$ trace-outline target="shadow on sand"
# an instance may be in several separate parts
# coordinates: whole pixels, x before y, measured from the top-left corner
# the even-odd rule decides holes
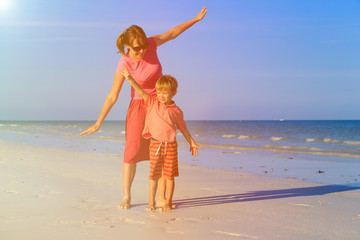
[[[337,185],[326,185],[322,186],[311,187],[301,188],[283,189],[277,190],[261,191],[257,191],[245,193],[211,196],[195,198],[181,199],[174,201],[174,204],[178,205],[178,207],[187,207],[185,208],[212,205],[233,203],[266,200],[284,198],[298,197],[303,196],[311,196],[322,195],[339,192],[350,191],[360,189],[360,185],[355,186]]]

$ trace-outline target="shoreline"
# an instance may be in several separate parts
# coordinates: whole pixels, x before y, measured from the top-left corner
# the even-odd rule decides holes
[[[311,160],[303,156],[283,153],[278,153],[255,151],[240,151],[235,149],[202,148],[198,157],[194,159],[188,158],[185,153],[180,160],[184,159],[183,163],[190,165],[194,165],[214,169],[226,170],[238,172],[246,172],[269,178],[296,179],[310,183],[325,184],[348,184],[360,182],[360,172],[356,170],[360,167],[358,162],[339,162],[320,160]],[[188,146],[178,146],[185,152]]]
[[[334,184],[344,184],[360,182],[360,164],[357,157],[360,150],[357,145],[344,146],[344,138],[353,143],[357,142],[358,136],[348,135],[349,130],[354,128],[359,122],[348,121],[344,126],[335,121],[329,121],[329,130],[318,134],[314,130],[314,126],[321,127],[327,129],[326,125],[318,123],[313,126],[310,121],[299,121],[298,125],[288,122],[264,121],[260,124],[255,121],[218,121],[218,125],[214,125],[214,121],[190,121],[190,126],[198,144],[203,147],[196,159],[191,158],[185,153],[179,158],[179,162],[189,165],[195,165],[215,169],[225,169],[238,172],[249,172],[268,177],[293,178],[308,182]],[[78,136],[81,132],[89,126],[88,122],[82,121],[43,121],[40,125],[37,121],[32,122],[0,124],[0,133],[4,140],[34,146],[68,150],[78,152],[97,152],[119,154],[125,150],[125,126],[123,121],[107,121],[98,132],[90,136]],[[180,152],[187,152],[187,144],[181,135],[178,140]],[[298,131],[301,126],[307,126],[307,134],[302,134]],[[262,127],[267,127],[263,134],[258,131]],[[314,141],[304,143],[305,139],[310,138]],[[293,136],[286,132],[288,130],[296,135]],[[239,122],[239,124],[229,124],[229,122]],[[290,129],[285,128],[290,124]]]
[[[132,208],[128,210],[119,210],[115,207],[120,203],[122,192],[121,178],[122,158],[119,154],[94,153],[34,147],[8,143],[0,139],[0,160],[1,172],[0,179],[2,183],[0,190],[0,238],[12,240],[23,239],[117,239],[121,237],[136,238],[203,239],[278,239],[358,239],[359,234],[360,212],[358,208],[360,201],[360,184],[339,185],[310,183],[295,179],[275,178],[243,172],[213,169],[196,166],[180,164],[180,175],[176,180],[174,202],[180,207],[168,213],[150,212],[145,211],[148,198],[148,161],[138,164],[136,177],[132,188]],[[190,154],[182,149],[178,153],[184,158],[191,158]]]
[[[357,170],[360,166],[358,162],[348,161],[317,160],[320,156],[313,159],[298,154],[266,151],[254,149],[249,151],[242,149],[229,149],[218,147],[209,146],[200,142],[199,143],[203,148],[200,152],[198,157],[194,158],[190,157],[187,151],[188,146],[184,139],[180,135],[179,148],[179,152],[184,154],[179,156],[179,162],[188,165],[194,165],[207,168],[233,171],[238,172],[247,172],[272,178],[290,178],[313,183],[342,184],[356,183],[360,181],[360,174]],[[13,135],[11,139],[0,138],[0,141],[5,141],[10,144],[17,144],[21,143],[25,146],[39,148],[45,147],[51,149],[56,149],[68,151],[90,153],[118,154],[120,156],[124,148],[125,144],[124,140],[113,141],[101,135],[87,136],[70,135],[60,136],[55,135],[51,137],[43,136],[38,134],[28,133],[25,137]]]

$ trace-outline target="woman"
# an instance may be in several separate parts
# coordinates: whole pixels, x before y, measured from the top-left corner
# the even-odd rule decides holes
[[[162,76],[162,68],[156,53],[157,47],[177,37],[186,30],[199,21],[203,19],[208,9],[204,7],[196,17],[186,22],[171,29],[165,33],[147,38],[143,30],[139,27],[134,25],[125,30],[117,39],[117,46],[120,52],[123,56],[120,60],[116,71],[112,88],[106,99],[101,112],[96,123],[88,129],[81,133],[81,135],[94,133],[98,130],[109,112],[117,100],[125,79],[121,72],[122,67],[126,67],[130,73],[147,93],[151,95],[156,95],[155,84],[158,78]],[[130,207],[131,195],[131,187],[136,171],[136,163],[145,160],[149,160],[149,140],[146,140],[140,136],[144,126],[146,110],[141,97],[131,88],[131,100],[126,118],[126,125],[125,129],[126,135],[123,170],[123,191],[124,193],[122,202],[118,207],[122,209],[126,209]],[[128,51],[125,53],[125,46]]]

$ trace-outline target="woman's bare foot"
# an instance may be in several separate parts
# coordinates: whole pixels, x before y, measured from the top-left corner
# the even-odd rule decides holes
[[[155,204],[149,204],[146,208],[147,211],[154,211],[155,209]]]
[[[118,206],[119,209],[129,209],[130,207],[130,199],[132,198],[128,197],[124,197],[122,203],[119,205]]]

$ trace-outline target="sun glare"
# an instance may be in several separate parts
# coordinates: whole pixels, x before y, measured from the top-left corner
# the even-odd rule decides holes
[[[0,11],[3,10],[5,10],[9,8],[11,4],[10,5],[10,0],[0,0]]]

